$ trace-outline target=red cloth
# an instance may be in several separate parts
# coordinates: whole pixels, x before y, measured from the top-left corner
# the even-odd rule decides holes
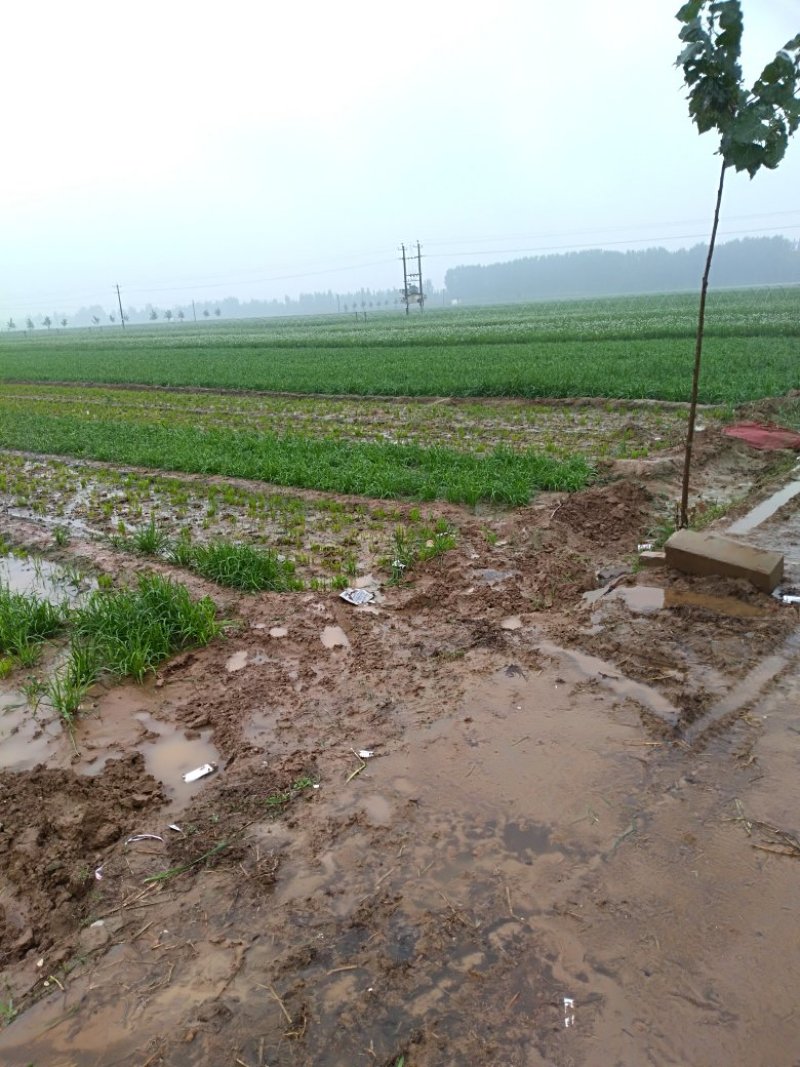
[[[724,428],[723,433],[728,436],[743,440],[752,447],[761,450],[771,450],[788,449],[800,451],[800,433],[770,424],[763,424],[752,422],[743,422]]]

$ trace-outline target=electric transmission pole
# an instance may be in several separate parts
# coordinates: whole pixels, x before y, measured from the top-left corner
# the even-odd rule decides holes
[[[417,272],[409,272],[405,245],[401,244],[404,283],[402,293],[402,297],[408,316],[410,302],[418,303],[422,312],[424,304],[423,281],[421,263],[421,247],[418,240],[416,244],[417,252]]]
[[[419,240],[417,243],[418,280],[419,290],[419,301],[420,311],[424,311],[424,300],[423,281],[421,263],[421,250]]]
[[[116,286],[116,290],[118,298],[118,302],[119,308],[121,325],[124,330],[125,326],[125,319],[124,314],[122,308],[119,283]]]
[[[408,281],[405,244],[401,244],[404,282],[403,291],[403,297],[407,316],[409,313],[409,302]]]

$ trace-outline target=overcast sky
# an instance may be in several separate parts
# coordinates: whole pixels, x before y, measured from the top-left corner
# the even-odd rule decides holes
[[[439,286],[448,267],[566,248],[694,244],[708,233],[718,170],[713,135],[699,136],[689,119],[676,60],[679,0],[639,0],[627,6],[594,0],[431,0],[406,6],[385,0],[117,1],[4,0],[0,90],[4,155],[0,173],[0,315],[37,315],[96,302],[111,307],[113,283],[121,283],[125,304],[161,306],[230,295],[273,298],[302,291],[399,286],[399,242],[422,241],[426,273]],[[800,238],[800,136],[777,172],[731,177],[723,209],[722,235],[779,234]],[[745,0],[744,71],[749,82],[800,26],[799,0]]]

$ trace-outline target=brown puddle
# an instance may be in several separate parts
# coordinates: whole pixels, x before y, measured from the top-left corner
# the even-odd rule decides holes
[[[730,526],[727,533],[733,535],[745,535],[769,519],[782,507],[800,493],[800,480],[794,480],[772,495]]]
[[[112,688],[99,696],[96,709],[87,709],[78,717],[74,731],[74,745],[57,712],[44,701],[33,709],[23,694],[12,690],[0,691],[0,768],[15,771],[29,770],[39,764],[55,768],[71,767],[77,773],[92,777],[100,773],[109,760],[135,749],[143,754],[147,770],[163,783],[166,792],[173,800],[182,801],[194,795],[205,779],[188,784],[183,782],[182,774],[206,763],[220,764],[219,752],[210,742],[211,730],[203,730],[196,736],[187,736],[185,731],[152,715],[150,710],[161,698],[149,687],[130,684]]]
[[[800,630],[791,633],[777,653],[766,657],[757,664],[742,681],[736,684],[731,691],[699,718],[690,724],[684,732],[684,739],[688,744],[693,744],[718,723],[744,710],[762,696],[772,681],[776,678],[800,656]]]
[[[47,762],[48,756],[63,739],[63,729],[59,718],[48,716],[44,718],[32,708],[24,694],[13,690],[0,691],[0,769],[29,770],[40,763]]]
[[[543,640],[539,645],[540,652],[578,670],[583,678],[594,680],[620,698],[634,701],[668,726],[674,727],[679,723],[681,711],[656,689],[622,675],[617,667],[599,658],[572,648],[565,648]]]
[[[597,609],[611,601],[622,601],[633,613],[650,614],[665,609],[692,607],[735,618],[758,618],[768,616],[770,608],[732,597],[712,595],[686,590],[638,585],[619,586],[612,590],[598,589],[585,594],[583,600]]]
[[[20,556],[10,553],[0,557],[0,586],[7,588],[13,593],[29,594],[56,604],[66,602],[73,604],[89,591],[97,586],[94,580],[79,572],[65,568],[44,558],[36,556]]]
[[[780,1063],[794,1026],[791,1004],[799,970],[791,958],[769,971],[795,885],[790,861],[757,853],[705,778],[693,788],[683,751],[645,746],[637,712],[582,684],[584,664],[564,661],[557,670],[498,671],[474,680],[448,717],[419,721],[379,750],[354,779],[348,739],[326,767],[320,790],[298,803],[298,816],[254,826],[251,851],[279,849],[283,857],[273,888],[249,896],[249,858],[161,891],[158,908],[131,916],[129,934],[111,929],[108,951],[70,973],[65,993],[54,988],[0,1034],[0,1059],[14,1067],[56,1060],[70,1066],[106,1062],[136,1067],[152,1059],[169,1067],[196,1067],[229,1062],[325,1067],[364,1064],[578,1065]],[[154,730],[147,691],[128,717]],[[692,914],[692,923],[675,922],[675,913]],[[690,775],[708,773],[697,759]]]

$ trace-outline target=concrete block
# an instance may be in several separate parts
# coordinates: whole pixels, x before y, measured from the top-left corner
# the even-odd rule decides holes
[[[783,578],[783,555],[738,542],[715,534],[697,532],[683,529],[673,534],[665,544],[666,565],[686,573],[704,576],[709,575],[747,579],[758,589],[770,594]]]
[[[646,550],[639,553],[638,559],[642,567],[649,568],[656,568],[665,566],[666,560],[666,555],[664,551],[656,551]]]

